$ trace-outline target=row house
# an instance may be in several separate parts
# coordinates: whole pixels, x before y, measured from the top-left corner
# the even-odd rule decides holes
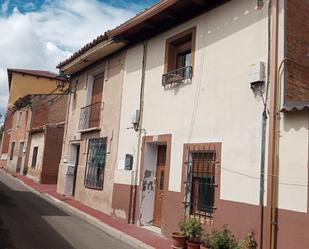
[[[40,70],[16,69],[7,69],[9,95],[8,102],[5,119],[3,130],[3,135],[1,143],[1,148],[0,167],[5,167],[8,158],[10,142],[10,136],[12,128],[12,118],[13,114],[12,109],[15,102],[20,98],[29,94],[47,94],[52,92],[57,93],[61,92],[57,88],[57,83],[56,74],[48,71]]]
[[[21,173],[43,184],[57,184],[58,168],[61,155],[62,145],[64,130],[64,123],[66,115],[67,94],[37,94],[35,95],[27,95],[14,102],[12,114],[12,123],[10,137],[9,155],[7,159],[6,170],[12,173]]]
[[[250,231],[254,232],[260,248],[270,248],[271,243],[281,249],[290,248],[304,248],[309,241],[304,231],[309,228],[308,201],[308,110],[309,104],[308,77],[309,3],[304,0],[233,0],[229,1],[163,0],[112,30],[95,39],[58,66],[62,72],[71,76],[69,103],[61,162],[59,166],[58,192],[73,196],[79,201],[110,215],[158,232],[166,236],[177,229],[178,222],[185,217],[198,217],[209,229],[227,224],[239,238]]]

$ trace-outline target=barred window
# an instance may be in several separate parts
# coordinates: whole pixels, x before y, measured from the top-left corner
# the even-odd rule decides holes
[[[186,195],[186,213],[194,216],[207,218],[212,218],[213,214],[215,194],[215,155],[215,151],[194,151],[189,153],[187,165]]]
[[[92,139],[89,139],[88,154],[88,156],[85,177],[85,186],[90,188],[97,189],[103,189],[104,174],[106,151],[107,138],[96,138]]]

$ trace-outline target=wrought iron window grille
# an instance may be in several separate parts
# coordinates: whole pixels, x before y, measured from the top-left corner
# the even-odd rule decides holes
[[[187,66],[174,70],[170,71],[165,74],[163,74],[162,79],[162,84],[164,87],[169,85],[173,85],[177,84],[182,83],[186,80],[192,79],[192,66]]]
[[[186,162],[186,179],[184,183],[185,185],[185,192],[184,201],[185,215],[195,217],[205,222],[213,219],[213,214],[215,209],[215,189],[217,186],[215,179],[216,179],[216,155],[215,151],[190,151],[188,154],[188,158]]]
[[[100,126],[100,121],[101,113],[104,103],[102,102],[96,102],[98,103],[91,104],[81,108],[80,113],[79,126],[79,130],[84,130]]]
[[[85,178],[84,182],[85,186],[89,188],[103,190],[104,176],[105,167],[106,155],[107,141],[107,137],[104,138],[97,138],[89,139],[88,153],[86,169],[85,174]]]

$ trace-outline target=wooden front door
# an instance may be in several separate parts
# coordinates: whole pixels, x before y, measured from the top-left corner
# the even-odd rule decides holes
[[[162,145],[158,146],[157,160],[156,173],[156,184],[155,193],[154,208],[153,221],[153,225],[160,227],[161,226],[162,210],[164,195],[164,180],[166,161],[166,145]]]
[[[101,107],[102,98],[103,90],[104,78],[104,74],[100,74],[94,78],[93,85],[91,101],[91,105],[90,122],[90,127],[99,127],[100,123]]]

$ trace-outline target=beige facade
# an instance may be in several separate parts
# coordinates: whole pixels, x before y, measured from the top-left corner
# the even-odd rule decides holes
[[[267,119],[266,148],[262,149],[262,121],[265,102],[267,114],[271,97],[267,95],[267,71],[269,59],[269,20],[267,4],[257,6],[260,1],[234,0],[220,5],[169,29],[152,35],[149,39],[130,43],[126,48],[115,78],[115,92],[109,91],[106,85],[113,78],[107,77],[111,64],[108,57],[97,68],[101,67],[105,74],[103,97],[104,106],[102,111],[100,127],[87,133],[79,130],[77,122],[80,116],[80,109],[89,103],[89,86],[93,80],[88,69],[78,73],[83,56],[78,54],[61,66],[70,72],[78,68],[72,81],[76,86],[76,94],[71,96],[70,112],[67,123],[67,133],[59,177],[58,191],[66,194],[66,175],[70,174],[69,165],[77,162],[69,156],[75,154],[76,144],[80,144],[80,154],[77,169],[75,198],[99,210],[142,226],[157,226],[165,236],[177,229],[177,224],[183,215],[196,215],[191,198],[192,192],[188,194],[188,180],[198,177],[190,174],[189,166],[199,154],[213,157],[209,161],[215,165],[211,176],[215,179],[212,210],[202,218],[209,229],[227,224],[240,237],[252,230],[259,238],[263,222],[268,224],[270,220],[261,220],[261,210],[270,208],[267,199],[269,176],[279,180],[278,197],[278,219],[282,221],[281,230],[279,223],[278,238],[279,248],[288,248],[289,236],[297,241],[297,234],[290,235],[289,224],[302,225],[308,218],[308,109],[276,113],[280,118],[278,147],[279,175],[268,175],[267,154],[269,142]],[[89,143],[88,138],[106,136],[112,149],[106,157],[106,171],[103,191],[94,191],[84,186]],[[164,86],[165,73],[171,73],[172,80],[178,79],[175,71],[169,69],[169,55],[188,46],[190,42],[190,65],[184,65],[192,68],[192,75],[184,80],[184,73],[180,83]],[[283,63],[286,55],[286,1],[280,0],[279,5],[279,22],[278,61]],[[111,43],[114,34],[139,32],[134,23],[144,14],[107,33]],[[258,80],[262,85],[252,85],[252,68],[262,62],[266,66],[262,79]],[[285,71],[277,72],[278,68],[270,68],[270,72],[274,71],[279,74],[280,97],[282,103],[285,93]],[[165,147],[165,172],[159,164],[159,151]],[[93,51],[86,52],[90,62],[96,48],[101,49],[105,46],[103,42],[94,46]],[[261,170],[263,152],[265,152],[265,179],[263,183]],[[129,155],[133,156],[133,169],[126,168]],[[114,107],[106,114],[108,102],[105,98],[109,98]],[[265,184],[264,199],[260,199],[261,183]],[[140,126],[136,128],[137,114],[142,108],[142,115],[138,122]],[[189,40],[187,31],[194,30]],[[173,64],[179,63],[179,57],[174,58]],[[306,242],[306,237],[302,235],[301,240]],[[159,213],[158,202],[162,207]]]
[[[116,163],[119,127],[119,123],[121,106],[122,84],[123,78],[124,53],[120,53],[85,71],[77,74],[72,80],[73,89],[74,93],[70,95],[70,103],[68,110],[63,149],[59,172],[57,190],[61,193],[72,195],[73,181],[74,183],[74,195],[75,199],[94,208],[109,214],[111,213],[111,204],[113,188],[113,180],[114,170]],[[107,138],[106,151],[106,156],[104,170],[103,188],[98,190],[93,189],[85,186],[85,178],[87,167],[87,159],[89,155],[88,147],[90,138]],[[104,74],[103,87],[100,110],[100,117],[99,122],[96,126],[89,129],[81,129],[79,120],[83,118],[81,114],[82,108],[91,104],[91,99],[94,81],[97,75],[101,75]],[[76,146],[79,146],[79,154],[76,154]],[[72,179],[74,173],[76,178],[75,183]],[[74,164],[78,161],[78,165]]]

